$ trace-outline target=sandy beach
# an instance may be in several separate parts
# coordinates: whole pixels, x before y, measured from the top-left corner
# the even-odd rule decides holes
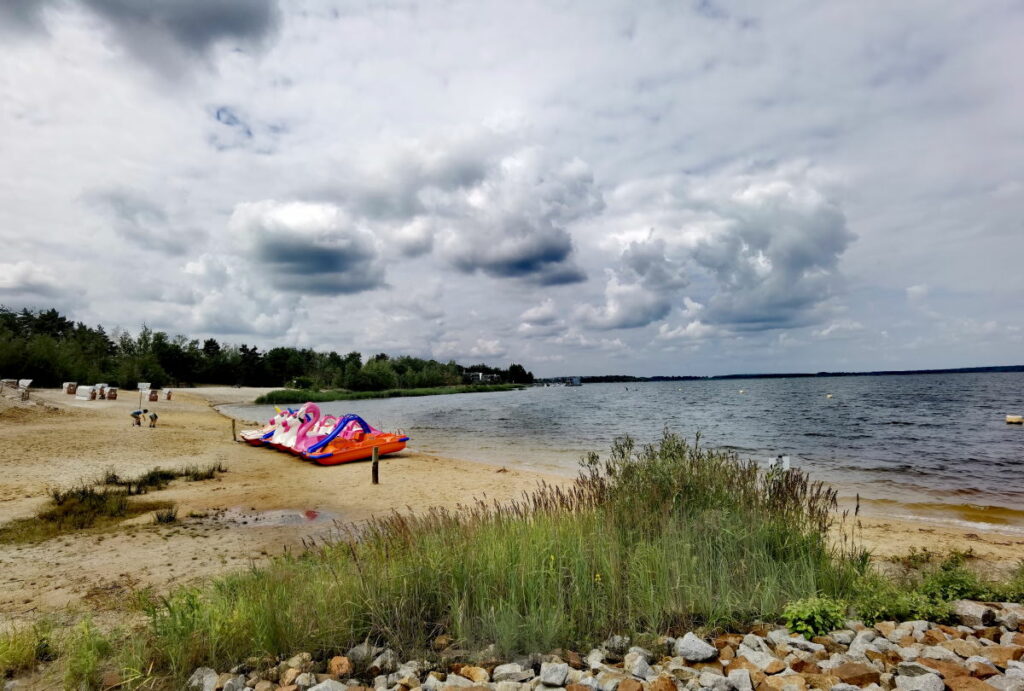
[[[138,393],[125,391],[117,401],[79,401],[56,390],[34,391],[30,406],[0,398],[0,522],[33,516],[48,500],[47,487],[66,487],[100,476],[107,468],[129,477],[158,466],[165,468],[222,463],[229,471],[213,480],[194,482],[177,481],[151,498],[177,503],[180,521],[169,525],[155,525],[149,515],[140,516],[113,530],[81,532],[30,545],[0,544],[0,615],[17,619],[69,606],[97,610],[114,607],[132,590],[148,586],[159,590],[262,561],[285,550],[301,550],[304,539],[328,537],[341,524],[360,521],[381,512],[463,504],[481,498],[505,501],[543,482],[568,482],[567,478],[419,453],[413,448],[381,462],[381,485],[372,486],[368,462],[321,468],[282,453],[232,442],[230,419],[217,412],[212,405],[251,401],[264,390],[222,387],[176,391],[173,400],[151,404],[161,417],[157,429],[131,427],[129,413],[138,406]],[[1009,565],[1024,556],[1024,536],[962,529],[936,522],[897,520],[873,515],[859,517],[858,537],[880,558],[907,552],[912,547],[937,551],[972,549],[977,556],[998,565]]]

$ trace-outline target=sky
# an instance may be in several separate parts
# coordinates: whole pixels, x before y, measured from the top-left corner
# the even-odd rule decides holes
[[[137,331],[141,326],[227,342],[381,352],[502,365],[517,361],[542,376],[614,373],[639,375],[937,368],[1024,363],[1024,4],[1018,1],[951,3],[859,0],[751,2],[457,1],[94,0],[0,0],[0,304],[16,309],[54,307],[87,324]]]

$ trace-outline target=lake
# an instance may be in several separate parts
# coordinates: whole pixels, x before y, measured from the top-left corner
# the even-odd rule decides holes
[[[993,524],[1024,532],[1024,427],[1005,424],[1005,414],[1024,414],[1024,373],[960,374],[589,384],[579,387],[534,387],[522,391],[322,403],[321,409],[334,415],[354,411],[382,430],[404,429],[412,438],[409,447],[418,451],[552,473],[574,474],[581,456],[588,451],[605,452],[614,438],[627,433],[642,442],[655,441],[666,428],[692,439],[699,432],[704,445],[733,449],[742,457],[765,463],[769,456],[790,455],[793,465],[837,487],[845,498],[860,495],[868,508],[895,516],[931,517],[982,527]],[[230,406],[224,412],[245,419],[267,419],[273,414],[273,406]]]

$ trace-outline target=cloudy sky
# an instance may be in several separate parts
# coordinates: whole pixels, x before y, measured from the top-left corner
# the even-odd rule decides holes
[[[678,374],[968,366],[1024,363],[1024,6],[1019,1],[645,2],[363,2],[234,0],[0,0],[0,303],[17,308],[55,306],[88,323],[136,330],[141,326],[269,347],[278,344],[523,364],[540,374]]]

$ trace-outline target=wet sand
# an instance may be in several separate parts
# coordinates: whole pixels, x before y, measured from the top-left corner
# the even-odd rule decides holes
[[[131,427],[129,413],[139,405],[137,392],[122,392],[118,401],[82,402],[55,390],[32,392],[33,405],[26,407],[0,398],[0,522],[30,517],[48,500],[47,487],[67,487],[94,478],[111,468],[123,476],[137,475],[158,465],[168,469],[190,464],[223,463],[229,471],[213,480],[192,483],[179,481],[148,498],[175,502],[179,508],[179,523],[155,526],[150,515],[139,516],[114,530],[67,535],[34,545],[0,545],[0,616],[18,619],[69,606],[95,610],[117,607],[133,589],[149,586],[159,590],[265,560],[280,551],[301,549],[304,538],[329,536],[341,522],[357,522],[384,511],[462,505],[480,497],[505,501],[544,482],[564,483],[568,478],[418,453],[414,448],[381,461],[381,485],[372,486],[368,462],[322,468],[282,453],[232,442],[231,420],[214,410],[213,404],[249,402],[265,390],[218,387],[175,392],[174,400],[142,404],[160,413],[157,429]],[[979,557],[1007,566],[1024,556],[1024,535],[967,529],[939,522],[899,520],[877,515],[860,516],[857,537],[880,557],[906,553],[910,547],[940,551],[973,549]]]

